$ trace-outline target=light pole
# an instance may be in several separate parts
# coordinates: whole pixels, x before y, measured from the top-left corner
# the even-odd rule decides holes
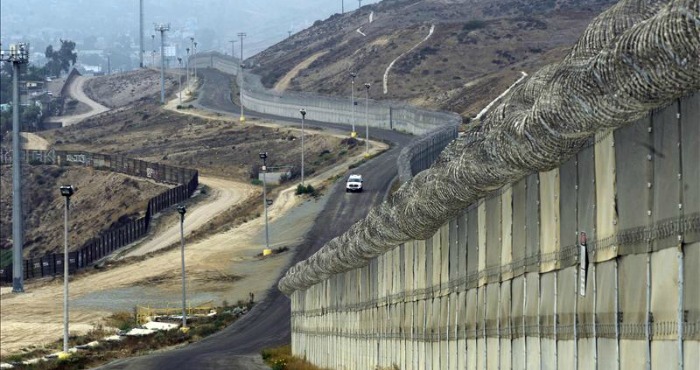
[[[70,205],[70,197],[74,194],[75,190],[72,185],[68,185],[64,186],[60,186],[60,194],[65,197],[64,222],[64,303],[64,317],[63,340],[63,352],[68,353],[69,317],[69,305],[68,301],[69,289],[68,285],[69,279],[69,263],[68,240],[68,217]]]
[[[261,169],[263,173],[263,197],[264,195],[263,203],[264,207],[265,227],[265,241],[266,249],[269,249],[269,238],[268,215],[268,205],[266,193],[266,179],[267,165],[266,167],[267,152],[259,152],[259,156],[263,161],[263,165]]]
[[[369,132],[368,119],[369,121],[368,114],[368,108],[369,90],[371,86],[370,83],[365,83],[364,85],[366,88],[366,105],[365,110],[366,132],[366,148],[365,157],[369,157]]]
[[[164,48],[164,35],[166,31],[169,31],[171,25],[167,24],[155,24],[155,30],[160,32],[161,38],[161,50],[160,54],[161,62],[161,104],[165,104],[164,74],[165,63]]]
[[[152,67],[155,67],[155,52],[156,54],[155,44],[154,37],[155,39],[155,34],[153,34],[151,35],[152,39]]]
[[[240,110],[241,112],[239,121],[244,123],[245,119],[244,110],[242,99],[243,93],[244,75],[243,68],[244,70],[243,55],[243,38],[248,34],[241,32],[237,34],[240,38],[240,72],[241,76],[240,81],[239,92]]]
[[[229,41],[231,44],[231,49],[232,53],[231,55],[234,59],[235,57],[235,43],[238,41],[236,40],[229,40]]]
[[[193,78],[196,88],[197,78],[197,63],[196,59],[197,47],[197,41],[193,42],[194,47],[193,51],[194,55],[193,54],[194,68],[194,74]]]
[[[182,104],[181,93],[182,95],[181,80],[181,75],[182,59],[183,58],[179,57],[177,58],[180,70],[178,74],[178,84],[179,88],[178,90],[179,104]]]
[[[186,64],[186,81],[188,96],[190,91],[189,74],[189,59],[190,47],[186,48],[187,57]]]
[[[180,230],[181,252],[182,283],[182,327],[183,329],[187,327],[186,316],[186,284],[185,261],[185,256],[184,227],[184,217],[186,212],[186,208],[183,204],[177,207],[177,210],[180,215]]]
[[[301,153],[301,185],[304,186],[304,127],[306,111],[303,107],[300,111],[302,117],[301,124],[301,144],[302,148]]]
[[[13,181],[12,185],[13,197],[12,220],[13,252],[13,292],[18,293],[23,293],[22,252],[24,237],[22,204],[20,134],[21,128],[19,110],[20,110],[19,89],[19,85],[20,65],[28,63],[29,59],[29,46],[23,43],[15,45],[10,45],[9,51],[2,51],[0,54],[0,60],[11,63],[13,72],[12,93],[12,176]]]
[[[350,73],[351,81],[351,100],[352,110],[351,120],[352,128],[351,137],[354,138],[358,135],[355,129],[355,110],[354,91],[354,87],[355,79],[357,76],[357,74],[353,72]]]

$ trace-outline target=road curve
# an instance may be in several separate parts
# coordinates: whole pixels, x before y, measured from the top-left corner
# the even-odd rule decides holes
[[[291,342],[289,299],[278,290],[275,283],[268,291],[265,299],[257,304],[250,313],[229,327],[201,341],[176,350],[122,360],[105,365],[99,369],[205,369],[262,368],[253,364],[251,355],[259,353],[261,349]],[[393,143],[392,149],[352,171],[362,174],[365,179],[365,192],[356,194],[343,192],[344,183],[338,182],[330,190],[327,204],[317,217],[316,221],[302,243],[294,249],[295,254],[290,263],[294,264],[309,257],[331,239],[346,231],[353,223],[366,216],[370,208],[382,201],[393,179],[397,176],[396,161],[401,147],[409,143],[413,136],[387,130],[371,129],[371,138]],[[236,114],[240,110],[230,102],[231,86],[231,77],[213,69],[203,69],[198,71],[203,79],[203,85],[196,106],[225,114]],[[348,126],[306,120],[309,126],[348,131]],[[248,116],[255,116],[293,124],[299,123],[286,118],[249,112]]]
[[[218,178],[199,176],[200,183],[209,187],[215,192],[213,199],[203,204],[197,204],[187,210],[187,221],[185,224],[184,232],[186,236],[205,225],[216,216],[237,204],[243,200],[257,193],[258,189],[251,185]],[[180,241],[180,225],[176,223],[165,230],[152,239],[143,243],[136,248],[121,257],[141,256],[167,247]]]
[[[84,92],[83,87],[88,78],[83,76],[77,76],[71,83],[69,87],[69,95],[80,102],[84,103],[90,107],[90,111],[82,114],[69,116],[52,117],[48,120],[51,122],[62,122],[64,127],[76,124],[85,119],[98,114],[108,111],[110,109],[104,106],[88,97]]]

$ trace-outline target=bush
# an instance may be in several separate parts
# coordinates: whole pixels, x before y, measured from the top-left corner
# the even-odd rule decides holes
[[[252,181],[251,179],[251,184],[255,185],[262,186],[263,182],[261,180],[257,179],[253,179]]]
[[[462,31],[470,31],[483,28],[485,27],[487,23],[485,21],[481,20],[472,20],[465,23],[462,28]]]
[[[316,189],[311,185],[310,184],[305,186],[301,184],[299,184],[296,189],[295,195],[299,195],[306,194],[315,195],[316,193]]]

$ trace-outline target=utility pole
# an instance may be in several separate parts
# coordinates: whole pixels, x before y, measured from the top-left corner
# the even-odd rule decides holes
[[[292,32],[290,29],[288,32],[288,37],[291,37]]]
[[[234,47],[237,40],[229,40],[229,41],[231,44],[231,55],[234,59],[235,57],[235,47]]]
[[[182,104],[181,94],[182,94],[181,82],[182,78],[181,77],[182,58],[180,57],[177,58],[180,70],[178,73],[178,90],[179,104]]]
[[[194,76],[195,86],[196,88],[197,74],[197,63],[196,58],[197,46],[197,42],[195,41],[193,42],[194,48],[193,52],[194,54],[193,58],[194,62]]]
[[[63,352],[68,353],[69,322],[69,301],[68,297],[69,293],[69,267],[70,259],[68,245],[68,219],[70,204],[70,198],[75,192],[75,188],[71,185],[67,185],[65,186],[60,186],[60,193],[65,198],[64,219],[64,296],[64,319],[63,342]]]
[[[144,68],[144,64],[143,57],[145,52],[144,45],[144,39],[143,35],[144,31],[144,19],[143,4],[143,0],[140,0],[140,18],[139,29],[140,51],[140,68]]]
[[[155,39],[155,34],[153,34],[151,35],[152,39],[152,61],[151,66],[154,67],[155,67],[155,52],[156,54],[155,44],[154,37]]]
[[[263,173],[263,196],[264,196],[263,200],[265,221],[265,241],[266,249],[269,249],[269,238],[268,215],[268,203],[266,189],[266,174],[267,170],[266,161],[268,156],[267,152],[260,152],[259,155],[263,162],[263,165],[261,169]]]
[[[20,133],[21,127],[19,119],[19,111],[20,107],[19,94],[19,83],[20,65],[29,63],[29,48],[28,44],[20,43],[10,45],[9,53],[4,51],[0,52],[0,60],[12,64],[13,72],[12,97],[12,120],[13,124],[12,139],[12,158],[13,182],[12,186],[13,192],[12,224],[13,246],[13,293],[19,293],[24,292],[23,285],[22,260],[22,252],[24,237],[23,224],[21,174],[21,162]]]
[[[361,8],[362,4],[362,0],[358,0],[359,5],[358,8],[358,9]]]
[[[239,90],[240,110],[241,112],[239,122],[245,122],[244,109],[242,99],[243,94],[244,74],[243,70],[244,66],[243,60],[243,38],[248,35],[242,32],[237,34],[240,38],[240,74],[241,74]]]
[[[187,55],[186,64],[186,79],[187,91],[188,95],[190,95],[190,91],[189,72],[189,59],[190,47],[186,48]]]
[[[186,315],[186,281],[185,258],[185,252],[184,229],[184,217],[186,212],[186,208],[183,204],[177,207],[178,212],[180,215],[180,229],[181,251],[182,282],[182,329],[186,330],[187,326]]]
[[[344,0],[341,0],[341,14],[344,14]]]
[[[365,157],[369,157],[369,135],[368,120],[369,122],[368,113],[368,106],[369,92],[371,85],[370,83],[365,83],[364,85],[366,88],[366,105],[365,110],[366,132],[366,148]]]
[[[354,87],[355,79],[357,76],[357,74],[353,72],[350,73],[351,81],[351,120],[352,128],[351,137],[354,138],[358,135],[355,129],[355,112]]]
[[[164,42],[165,32],[170,30],[170,24],[155,24],[155,30],[160,32],[161,36],[161,51],[160,55],[161,59],[161,69],[160,73],[161,77],[161,104],[165,103],[164,77],[164,64],[165,60],[164,53]]]
[[[302,117],[301,124],[301,149],[302,147],[301,154],[301,185],[304,186],[304,132],[304,127],[306,111],[303,107],[301,110],[300,108],[300,113]]]

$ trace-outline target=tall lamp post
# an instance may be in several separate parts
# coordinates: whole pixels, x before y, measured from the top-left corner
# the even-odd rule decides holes
[[[183,329],[187,327],[186,314],[186,289],[185,256],[184,225],[184,219],[186,211],[186,207],[183,205],[177,206],[177,210],[180,215],[180,230],[181,252],[182,283],[182,327]]]
[[[193,52],[194,72],[193,79],[195,83],[195,87],[196,87],[197,77],[197,63],[196,59],[197,47],[197,41],[193,42],[194,47]]]
[[[161,65],[161,69],[160,73],[161,77],[161,104],[165,103],[164,75],[165,62],[164,47],[164,38],[165,32],[170,30],[170,24],[155,24],[155,30],[160,32],[161,38],[161,47],[160,51]]]
[[[231,44],[231,56],[235,58],[235,42],[236,44],[237,40],[229,40],[229,41]]]
[[[4,51],[0,52],[0,60],[11,63],[13,72],[12,93],[12,177],[13,181],[12,185],[13,197],[12,220],[13,254],[13,292],[18,293],[23,292],[22,251],[24,238],[23,223],[21,178],[20,137],[21,128],[19,110],[20,105],[19,94],[19,85],[20,65],[28,63],[29,59],[29,46],[23,43],[15,45],[10,45],[9,51]]]
[[[352,114],[351,116],[351,120],[352,128],[351,137],[354,138],[358,135],[355,129],[355,109],[354,92],[355,88],[354,87],[355,79],[357,76],[357,74],[353,72],[350,73],[351,81],[351,106],[352,104],[351,110]]]
[[[266,162],[267,156],[268,158],[267,152],[260,152],[259,155],[263,162],[263,165],[261,169],[263,173],[263,197],[264,195],[263,202],[264,207],[265,227],[265,241],[266,249],[269,249],[269,238],[268,215],[268,205],[266,193],[266,175],[267,169]]]
[[[301,148],[302,146],[301,155],[301,185],[304,186],[304,127],[306,111],[303,107],[300,111],[302,117],[301,124]]]
[[[179,88],[178,90],[179,104],[182,104],[181,93],[182,95],[181,80],[181,75],[182,59],[183,58],[179,57],[177,58],[180,70],[178,74],[178,84]]]
[[[72,185],[68,185],[64,186],[60,186],[60,192],[63,197],[65,197],[64,222],[64,303],[63,301],[64,309],[63,347],[63,352],[68,353],[69,317],[69,304],[68,302],[69,288],[68,284],[69,280],[69,263],[68,240],[68,219],[70,204],[70,197],[74,194],[75,190]]]
[[[369,157],[369,136],[368,119],[369,121],[368,114],[368,108],[369,90],[371,86],[370,83],[365,83],[364,85],[366,88],[366,105],[365,110],[366,132],[366,148],[365,157]]]
[[[188,96],[190,91],[189,74],[189,59],[190,47],[186,48],[187,59],[186,62],[186,81]]]
[[[239,121],[244,123],[245,119],[244,110],[242,99],[243,93],[244,75],[243,71],[244,65],[243,60],[243,38],[247,36],[247,34],[242,32],[237,34],[240,38],[240,72],[241,76],[240,81],[239,92],[240,110],[241,112]]]

